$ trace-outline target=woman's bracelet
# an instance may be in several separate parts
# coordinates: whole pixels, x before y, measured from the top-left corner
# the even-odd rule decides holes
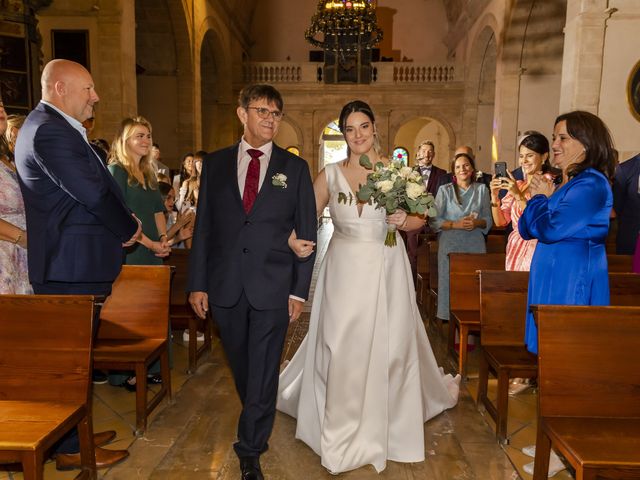
[[[13,244],[18,244],[22,238],[23,234],[21,231],[17,236],[15,240],[14,239]]]
[[[167,234],[165,233],[163,233],[159,235],[159,241],[163,236],[166,237],[167,237]]]
[[[400,226],[400,227],[398,228],[403,229],[407,226],[408,220],[408,216],[407,216],[404,221]]]
[[[500,203],[498,202],[491,202],[491,207],[496,208],[498,208],[500,205]]]

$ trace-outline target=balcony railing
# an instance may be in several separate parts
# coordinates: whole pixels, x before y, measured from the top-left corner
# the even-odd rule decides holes
[[[454,64],[433,65],[429,64],[422,64],[407,62],[376,62],[372,64],[372,84],[385,85],[419,85],[447,83],[456,81]],[[248,62],[243,65],[244,83],[291,83],[295,84],[312,83],[322,83],[324,72],[324,64],[312,62]]]

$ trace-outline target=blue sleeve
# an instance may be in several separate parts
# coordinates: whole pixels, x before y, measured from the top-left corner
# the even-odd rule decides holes
[[[587,226],[607,202],[609,187],[604,180],[590,176],[582,176],[572,180],[562,189],[554,193],[552,197],[556,195],[562,195],[560,201],[553,207],[549,206],[549,198],[540,194],[535,196],[528,201],[518,224],[520,234],[524,240],[537,239],[544,243],[554,243],[572,237],[579,231]]]

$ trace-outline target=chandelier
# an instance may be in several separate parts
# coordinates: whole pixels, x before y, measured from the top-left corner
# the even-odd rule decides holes
[[[317,10],[311,20],[311,26],[306,30],[305,35],[306,40],[316,47],[336,52],[348,53],[355,52],[365,49],[369,50],[382,40],[383,32],[377,25],[375,0],[319,0]],[[315,37],[322,33],[324,37],[321,41]]]

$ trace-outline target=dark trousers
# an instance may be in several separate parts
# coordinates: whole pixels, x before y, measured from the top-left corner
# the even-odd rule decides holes
[[[214,320],[218,325],[224,349],[233,373],[236,388],[242,403],[242,410],[238,425],[238,441],[233,445],[238,457],[251,456],[256,457],[268,449],[268,441],[274,424],[280,361],[289,322],[288,307],[272,310],[256,310],[249,303],[243,291],[237,304],[229,309],[211,305]]]
[[[414,282],[415,286],[417,282],[417,268],[418,246],[419,240],[418,238],[420,234],[427,233],[429,230],[427,226],[421,226],[420,228],[410,231],[406,231],[406,247],[413,278]]]
[[[44,295],[101,295],[108,296],[111,292],[112,283],[93,283],[89,284],[83,283],[49,282],[43,284],[32,283],[35,294]],[[74,428],[69,432],[54,446],[53,451],[60,454],[71,454],[78,453],[80,449],[79,439],[77,429]],[[93,332],[94,340],[97,333],[100,315],[100,307],[94,308],[93,327]]]

